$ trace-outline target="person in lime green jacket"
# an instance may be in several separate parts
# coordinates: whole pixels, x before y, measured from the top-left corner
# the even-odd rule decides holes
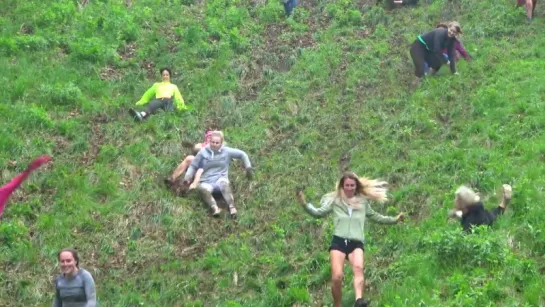
[[[318,209],[306,201],[303,191],[297,191],[298,201],[309,214],[315,217],[323,217],[333,212],[334,217],[334,233],[329,250],[330,255],[332,282],[331,289],[335,307],[341,307],[342,301],[342,288],[343,270],[345,259],[349,261],[353,271],[355,296],[356,300],[355,306],[368,306],[363,297],[364,283],[364,226],[366,219],[382,224],[395,224],[404,220],[404,212],[394,217],[384,216],[374,211],[370,205],[370,201],[387,202],[386,189],[386,182],[364,178],[360,178],[352,172],[345,172],[339,181],[335,191],[324,195],[321,200],[321,205]]]
[[[161,68],[160,72],[162,76],[162,82],[154,83],[152,87],[146,91],[140,100],[135,104],[138,106],[148,104],[146,111],[137,111],[131,108],[129,112],[137,121],[141,121],[157,111],[157,110],[162,109],[165,111],[171,111],[175,109],[182,111],[187,109],[182,96],[177,86],[169,81],[172,74],[170,68]]]

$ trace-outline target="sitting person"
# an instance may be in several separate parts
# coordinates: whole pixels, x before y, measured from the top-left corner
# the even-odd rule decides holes
[[[182,96],[177,86],[170,82],[171,74],[171,70],[168,68],[161,68],[160,72],[162,76],[162,82],[154,84],[151,88],[146,91],[142,97],[136,104],[137,106],[141,105],[148,104],[146,111],[137,111],[131,108],[129,112],[135,120],[140,121],[147,118],[161,108],[165,111],[171,111],[175,108],[181,111],[187,109]],[[155,97],[155,99],[150,102],[148,101]]]
[[[170,177],[165,180],[166,186],[172,187],[178,178],[188,169],[195,157],[201,149],[205,147],[209,144],[210,140],[213,130],[207,130],[205,134],[204,139],[202,143],[198,143],[193,146],[193,150],[191,155],[186,156],[182,162],[177,166]],[[193,182],[189,185],[189,190],[195,189],[198,183],[203,172],[202,165],[199,165],[194,177]]]
[[[465,186],[459,187],[456,192],[454,210],[449,211],[449,217],[454,217],[460,219],[464,231],[471,232],[471,228],[474,226],[486,225],[491,226],[496,220],[499,215],[502,215],[512,196],[512,187],[505,183],[502,187],[502,199],[499,205],[491,211],[486,210],[479,196],[471,189]]]
[[[210,143],[196,155],[185,175],[183,184],[188,185],[196,170],[201,167],[204,170],[202,176],[198,182],[197,190],[198,190],[202,200],[208,205],[214,217],[218,217],[221,211],[216,202],[213,196],[213,192],[220,192],[228,206],[229,212],[232,218],[236,218],[237,212],[234,202],[234,198],[228,176],[229,167],[233,159],[242,159],[248,179],[252,179],[253,175],[253,170],[248,155],[243,151],[238,149],[225,146],[223,133],[220,131],[213,131],[210,138]]]

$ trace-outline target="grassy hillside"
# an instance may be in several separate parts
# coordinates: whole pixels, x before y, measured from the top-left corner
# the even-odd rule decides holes
[[[0,80],[0,182],[6,182],[39,154],[53,154],[54,163],[38,172],[15,193],[0,223],[0,306],[49,306],[54,295],[53,278],[58,272],[55,256],[61,247],[74,246],[81,252],[83,266],[95,276],[101,306],[319,306],[330,304],[328,246],[332,233],[332,219],[316,220],[306,215],[294,200],[294,187],[304,185],[312,202],[332,189],[341,169],[348,168],[361,175],[383,178],[391,183],[391,201],[374,209],[383,213],[408,212],[406,224],[389,227],[367,224],[366,291],[374,306],[536,306],[545,305],[545,222],[544,207],[545,153],[545,61],[542,9],[533,24],[527,27],[523,10],[514,10],[514,1],[442,1],[391,11],[364,1],[304,1],[292,19],[285,19],[279,1],[219,0],[202,1],[118,0],[93,0],[81,9],[72,1],[4,0],[0,10]],[[224,130],[228,144],[246,150],[256,168],[255,180],[248,184],[238,163],[232,167],[230,176],[235,188],[240,219],[212,219],[195,194],[181,199],[165,188],[162,181],[186,153],[181,141],[198,142],[209,122]],[[417,35],[445,20],[459,20],[465,33],[464,43],[475,61],[458,63],[460,76],[452,76],[446,67],[412,93],[408,90],[413,68],[407,49]],[[515,195],[509,209],[494,228],[463,238],[458,223],[445,221],[457,185],[469,183],[482,193],[489,208],[497,203],[496,192],[504,181],[513,184]],[[142,123],[134,123],[126,112],[158,77],[160,66],[171,66],[174,80],[192,111],[181,114],[159,114]],[[344,288],[346,306],[353,304],[351,272],[347,267]]]

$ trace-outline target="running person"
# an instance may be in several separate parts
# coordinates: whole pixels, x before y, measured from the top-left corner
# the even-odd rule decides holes
[[[55,282],[56,289],[53,307],[97,307],[95,284],[92,275],[86,270],[79,267],[79,257],[76,250],[69,248],[65,248],[59,252],[57,256],[62,274],[58,276]]]
[[[363,298],[364,286],[364,225],[367,218],[375,222],[383,224],[395,224],[404,220],[404,214],[401,213],[395,217],[384,216],[377,213],[370,206],[371,201],[383,202],[387,200],[385,182],[360,178],[352,172],[347,172],[340,178],[335,191],[324,195],[321,200],[321,206],[317,208],[312,204],[307,202],[302,191],[297,192],[298,201],[309,214],[315,217],[323,217],[330,213],[334,214],[334,233],[329,250],[332,274],[332,282],[331,289],[335,307],[341,307],[342,299],[342,288],[343,270],[345,259],[349,261],[353,271],[356,306],[368,306]]]

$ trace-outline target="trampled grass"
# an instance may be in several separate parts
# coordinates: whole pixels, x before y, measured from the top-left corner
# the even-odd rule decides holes
[[[301,185],[315,204],[322,194],[331,190],[343,167],[362,175],[382,178],[391,183],[391,201],[374,209],[383,213],[408,212],[408,223],[389,227],[367,224],[366,266],[367,295],[376,306],[543,306],[545,233],[543,229],[544,127],[545,66],[542,9],[532,25],[526,26],[523,9],[515,10],[513,2],[436,1],[411,8],[390,11],[363,1],[302,2],[293,19],[285,20],[280,3],[255,1],[92,1],[80,11],[73,1],[9,1],[1,7],[0,68],[1,72],[0,141],[1,182],[6,182],[37,155],[52,154],[55,163],[38,172],[15,193],[0,222],[0,306],[49,306],[54,294],[52,279],[58,273],[55,256],[60,247],[72,246],[81,251],[82,265],[94,275],[101,306],[322,306],[331,303],[327,248],[332,232],[332,221],[310,219],[294,201],[294,189]],[[210,218],[195,194],[183,199],[166,190],[162,181],[186,153],[181,141],[198,142],[210,121],[224,129],[229,144],[247,151],[256,169],[255,181],[247,182],[237,163],[230,169],[240,215],[238,221]],[[413,68],[407,49],[417,35],[434,27],[440,20],[460,20],[465,33],[463,42],[475,61],[458,61],[460,76],[452,76],[445,66],[436,78],[429,78],[414,93],[408,90]],[[489,207],[497,204],[496,192],[504,181],[513,184],[515,195],[508,211],[494,227],[463,238],[458,224],[445,221],[457,185],[469,183],[482,193]],[[174,78],[191,110],[183,114],[160,114],[136,125],[125,112],[157,78],[160,66],[171,66]],[[347,267],[344,287],[346,307],[353,304],[351,274]]]

